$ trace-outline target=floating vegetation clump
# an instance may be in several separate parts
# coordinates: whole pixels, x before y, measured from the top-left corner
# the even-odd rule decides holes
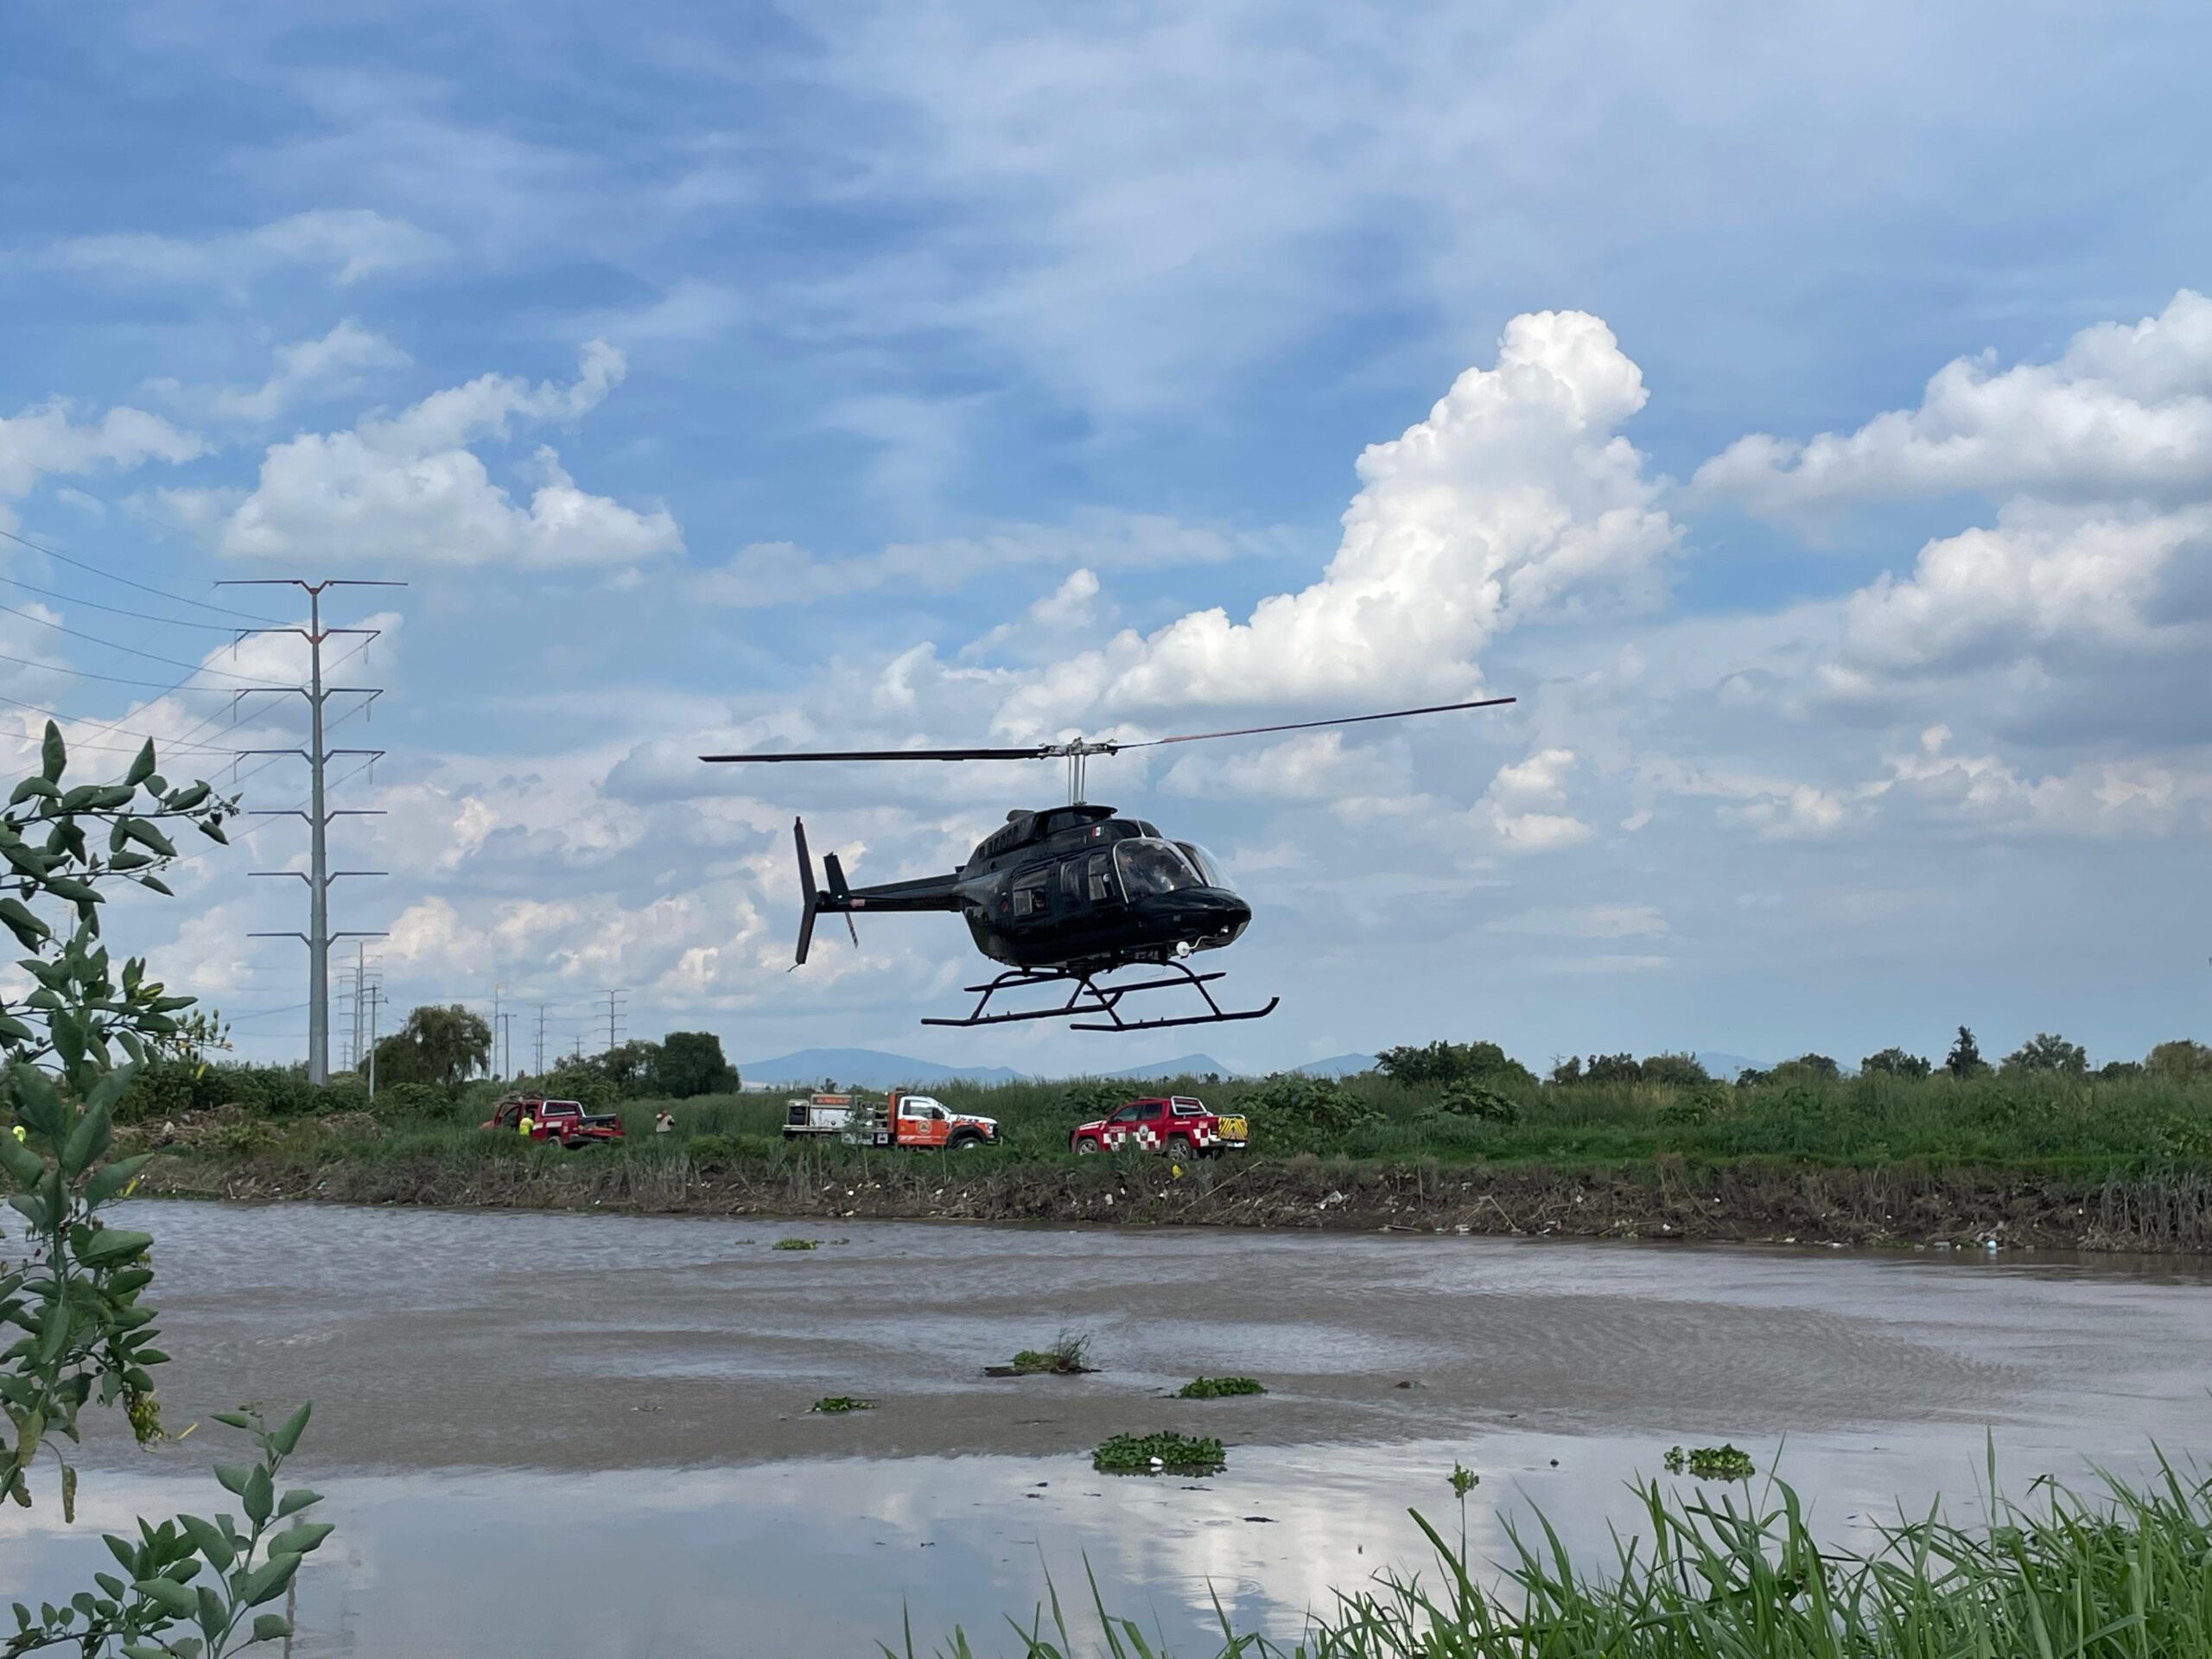
[[[798,1237],[785,1237],[776,1242],[772,1248],[782,1251],[810,1251],[818,1249],[821,1241]]]
[[[1677,1445],[1665,1453],[1663,1462],[1669,1472],[1678,1475],[1686,1471],[1701,1479],[1749,1480],[1757,1471],[1749,1454],[1728,1443],[1720,1446],[1686,1449]]]
[[[1009,1365],[986,1367],[988,1376],[1019,1376],[1040,1374],[1084,1375],[1096,1370],[1087,1363],[1091,1338],[1087,1334],[1071,1333],[1064,1329],[1051,1346],[1044,1350],[1026,1349],[1017,1352]]]
[[[1120,1433],[1102,1444],[1093,1453],[1093,1467],[1103,1472],[1140,1474],[1181,1473],[1213,1474],[1226,1467],[1224,1443],[1211,1437],[1192,1438],[1168,1431],[1141,1436]]]
[[[837,1396],[827,1396],[817,1401],[809,1409],[811,1414],[836,1414],[874,1409],[874,1402],[868,1400],[841,1395]]]
[[[1177,1397],[1186,1399],[1205,1399],[1230,1396],[1265,1395],[1269,1391],[1255,1379],[1243,1376],[1215,1377],[1199,1376],[1186,1383],[1178,1391]]]

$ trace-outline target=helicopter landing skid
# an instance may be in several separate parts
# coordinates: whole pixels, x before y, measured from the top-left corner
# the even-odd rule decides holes
[[[963,1027],[1057,1018],[1069,1019],[1069,1030],[1134,1031],[1259,1019],[1273,1012],[1281,998],[1272,996],[1264,1007],[1245,1010],[1224,1010],[1206,986],[1225,976],[1219,971],[1200,974],[1173,962],[1177,976],[1117,985],[1099,985],[1092,973],[1071,970],[1047,972],[1023,969],[1008,970],[985,984],[963,988],[980,995],[978,1003],[966,1018],[925,1018],[919,1022],[927,1026]],[[1127,995],[1186,986],[1195,988],[1210,1010],[1204,1014],[1152,1019],[1125,1019],[1117,1006]],[[985,1012],[994,997],[1002,991],[1058,983],[1071,984],[1066,1001],[1058,1007],[997,1013]],[[1103,1016],[1085,1020],[1078,1016]]]

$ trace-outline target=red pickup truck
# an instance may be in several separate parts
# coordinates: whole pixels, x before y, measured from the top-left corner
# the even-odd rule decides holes
[[[1081,1124],[1071,1133],[1070,1149],[1081,1155],[1131,1147],[1192,1157],[1217,1156],[1227,1150],[1245,1147],[1249,1138],[1247,1122],[1243,1115],[1216,1115],[1193,1096],[1147,1098],[1127,1104],[1103,1119]]]
[[[531,1121],[530,1139],[571,1149],[622,1142],[626,1135],[619,1114],[588,1115],[579,1102],[530,1096],[510,1096],[499,1103],[492,1118],[480,1127],[485,1131],[519,1134],[522,1119],[527,1116]]]

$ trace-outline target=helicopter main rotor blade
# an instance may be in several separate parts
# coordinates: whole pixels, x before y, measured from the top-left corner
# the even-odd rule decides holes
[[[777,752],[701,755],[702,761],[721,763],[762,763],[925,760],[948,761],[1033,760],[1049,758],[1056,752],[1048,746],[1035,746],[1018,748],[925,748],[827,752]]]
[[[1269,725],[1255,728],[1174,735],[1152,740],[1117,743],[1116,748],[1124,750],[1225,738],[1270,734],[1397,719],[1434,713],[1482,709],[1513,703],[1517,700],[1510,696],[1493,698],[1351,716]]]

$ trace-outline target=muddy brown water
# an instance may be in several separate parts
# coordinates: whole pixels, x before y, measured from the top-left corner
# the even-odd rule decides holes
[[[1495,1558],[1535,1506],[1594,1560],[1668,1446],[1734,1440],[1806,1494],[1819,1527],[1842,1540],[1942,1491],[1962,1519],[1976,1515],[1992,1455],[2005,1484],[2195,1456],[2211,1423],[2212,1266],[2173,1260],[1732,1249],[1484,1238],[707,1219],[172,1203],[135,1207],[157,1245],[173,1427],[245,1399],[316,1403],[297,1471],[327,1493],[339,1533],[301,1580],[301,1655],[861,1656],[912,1619],[920,1652],[963,1623],[982,1654],[1009,1646],[1001,1613],[1028,1614],[1047,1580],[1079,1589],[1085,1560],[1121,1608],[1187,1653],[1203,1653],[1215,1594],[1241,1623],[1288,1635],[1329,1588],[1421,1557],[1408,1505],[1456,1529],[1462,1517],[1444,1479],[1456,1459],[1482,1474],[1464,1518],[1476,1554]],[[52,1503],[0,1516],[0,1591],[52,1596],[106,1564],[95,1534],[140,1513],[220,1506],[203,1463],[226,1453],[212,1426],[154,1455],[99,1437],[86,1452],[85,1516],[65,1529]],[[1162,1427],[1229,1440],[1230,1471],[1207,1481],[1106,1478],[1089,1469],[1088,1449],[1109,1433]],[[1096,1375],[991,1380],[982,1370],[1066,1329],[1090,1335]],[[1187,1403],[1161,1396],[1196,1374],[1258,1376],[1269,1395]],[[874,1411],[823,1418],[805,1407],[833,1393],[874,1399]],[[773,1250],[788,1236],[822,1240],[814,1251]]]

